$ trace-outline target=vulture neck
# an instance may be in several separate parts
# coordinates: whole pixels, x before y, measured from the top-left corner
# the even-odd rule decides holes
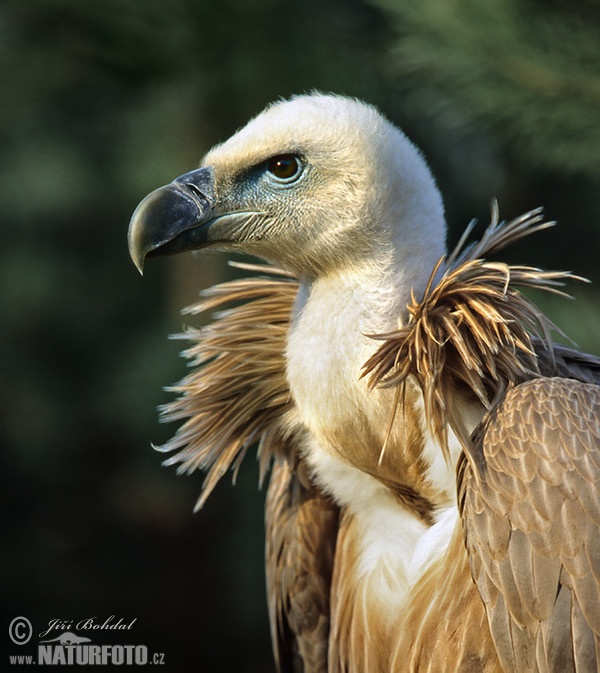
[[[388,475],[406,472],[404,463],[391,465],[389,456],[382,462],[397,399],[393,390],[371,389],[362,374],[362,367],[380,344],[370,336],[396,330],[404,318],[412,289],[418,297],[423,292],[431,271],[440,253],[434,248],[424,264],[418,251],[400,261],[392,246],[387,257],[379,251],[377,262],[367,261],[358,266],[349,266],[317,278],[302,278],[288,340],[287,369],[289,385],[302,421],[309,431],[311,447],[306,452],[318,481],[342,505],[355,506],[357,494],[353,487],[346,491],[325,465],[335,461],[354,467],[357,478],[379,479],[377,487],[388,480]],[[414,474],[419,457],[425,457],[429,465],[429,475],[406,475],[406,486],[420,491],[422,481],[428,480],[428,497],[432,496],[435,507],[447,504],[454,491],[453,467],[447,465],[440,448],[424,437],[419,447],[392,449],[389,453],[405,453],[403,459]],[[422,419],[422,401],[414,391],[412,402],[415,412]],[[395,432],[402,434],[404,419],[396,414]],[[427,448],[431,455],[421,456]]]

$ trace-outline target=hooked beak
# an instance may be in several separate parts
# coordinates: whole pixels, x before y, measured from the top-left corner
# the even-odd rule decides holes
[[[212,210],[215,203],[215,191],[214,168],[206,167],[186,173],[167,185],[157,189],[144,198],[136,208],[130,222],[128,234],[128,243],[130,255],[136,267],[142,274],[145,258],[150,255],[169,254],[202,247],[209,243],[208,233]]]

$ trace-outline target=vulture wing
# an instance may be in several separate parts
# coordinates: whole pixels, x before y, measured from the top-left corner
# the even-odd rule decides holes
[[[275,461],[270,482],[266,507],[266,572],[270,622],[276,666],[281,673],[328,673],[328,643],[330,624],[330,588],[338,526],[338,509],[333,502],[314,487],[307,475],[302,461]]]
[[[600,465],[600,386],[562,378],[541,378],[518,385],[510,391],[477,432],[459,485],[463,524],[472,573],[486,607],[492,635],[505,671],[558,671],[562,673],[597,670],[600,660]]]

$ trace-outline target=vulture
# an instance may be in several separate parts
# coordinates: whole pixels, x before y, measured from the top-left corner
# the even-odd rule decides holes
[[[496,252],[548,226],[540,208],[503,222],[493,201],[491,223],[475,241],[470,226],[453,251],[446,252],[446,228],[442,198],[424,158],[405,135],[369,104],[343,96],[313,93],[275,102],[203,158],[201,167],[150,193],[133,212],[128,237],[130,255],[141,272],[146,257],[207,248],[249,254],[263,261],[240,264],[249,278],[226,281],[206,290],[188,313],[211,312],[212,323],[185,331],[191,368],[162,412],[166,420],[179,422],[178,431],[162,449],[181,472],[206,471],[199,508],[229,468],[235,472],[249,448],[256,447],[262,480],[270,473],[265,509],[267,598],[275,664],[279,673],[499,672],[593,672],[600,668],[600,359],[557,342],[558,329],[530,298],[532,289],[559,293],[572,274],[498,262]]]

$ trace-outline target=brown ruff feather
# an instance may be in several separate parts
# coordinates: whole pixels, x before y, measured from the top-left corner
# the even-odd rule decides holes
[[[196,509],[201,508],[221,477],[233,466],[234,477],[248,448],[255,442],[259,442],[261,482],[268,470],[274,447],[283,443],[271,441],[275,434],[285,436],[288,431],[283,420],[291,404],[285,373],[284,352],[291,311],[298,286],[290,276],[269,266],[237,265],[244,269],[269,273],[272,277],[259,277],[222,283],[203,292],[203,300],[185,310],[193,315],[221,308],[235,301],[238,305],[221,310],[212,324],[200,329],[190,328],[176,337],[194,342],[184,353],[194,370],[178,384],[168,389],[180,396],[161,409],[161,419],[166,422],[184,421],[173,438],[158,450],[165,452],[178,451],[164,462],[168,465],[179,464],[178,472],[187,473],[199,469],[208,471]]]
[[[433,271],[422,300],[413,296],[408,306],[408,319],[405,325],[391,333],[373,336],[384,342],[365,365],[363,375],[369,376],[371,386],[402,386],[409,376],[414,377],[423,392],[427,419],[443,449],[447,451],[447,430],[449,425],[463,443],[468,441],[468,433],[461,423],[459,402],[467,395],[476,397],[487,410],[506,393],[507,389],[525,380],[542,376],[538,354],[540,349],[552,362],[554,351],[550,333],[560,331],[533,302],[519,292],[518,288],[532,288],[563,294],[557,287],[571,279],[584,280],[568,272],[543,270],[488,261],[483,258],[528,235],[554,225],[543,220],[540,208],[507,223],[499,223],[497,209],[493,207],[491,222],[479,242],[464,247],[467,231],[444,265],[444,258]],[[443,265],[442,276],[436,279]]]

